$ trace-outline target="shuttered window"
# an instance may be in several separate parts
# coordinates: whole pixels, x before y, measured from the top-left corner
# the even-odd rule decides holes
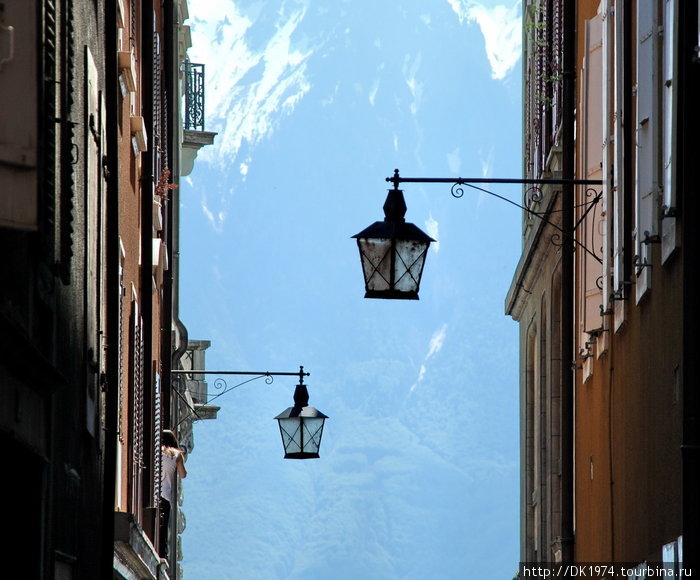
[[[39,45],[37,31],[39,19],[37,15],[38,2],[12,2],[3,4],[0,13],[0,106],[4,111],[13,113],[0,115],[0,226],[24,230],[38,230],[38,224],[38,123],[37,104],[39,100],[37,81],[40,76],[37,70],[37,49]]]
[[[154,401],[154,409],[153,426],[154,430],[153,437],[153,455],[154,459],[153,464],[153,487],[152,506],[154,507],[159,505],[161,482],[161,433],[162,425],[161,416],[162,412],[161,395],[161,387],[160,374],[156,373]]]
[[[602,307],[604,312],[610,312],[610,297],[613,287],[611,278],[612,270],[612,257],[611,212],[613,204],[612,199],[613,191],[610,179],[613,168],[613,124],[612,120],[613,100],[613,39],[614,21],[611,0],[603,0],[602,5],[602,59],[601,63],[602,87],[603,92],[601,105],[602,123],[602,160],[603,194],[601,208],[602,263]]]
[[[87,333],[88,349],[92,352],[96,367],[92,383],[89,387],[87,401],[88,431],[95,437],[95,421],[97,398],[97,382],[100,374],[105,367],[102,355],[104,337],[102,320],[101,301],[102,273],[98,267],[100,260],[101,222],[99,214],[99,197],[101,193],[100,148],[101,141],[99,135],[101,124],[101,113],[99,105],[98,74],[90,49],[85,47],[86,106],[84,112],[84,127],[91,128],[86,136],[85,160],[86,170],[86,231],[87,235],[86,252],[86,280],[87,290],[85,294],[87,313]]]
[[[663,29],[663,86],[662,105],[663,125],[662,158],[663,165],[662,172],[663,206],[661,229],[662,251],[662,262],[666,261],[677,247],[676,214],[677,197],[676,186],[676,156],[675,131],[677,108],[677,98],[675,86],[677,75],[677,0],[664,0]]]
[[[144,453],[144,361],[142,323],[138,303],[135,299],[132,303],[130,359],[131,367],[130,388],[131,416],[130,420],[131,430],[131,509],[137,520],[141,522],[141,514],[143,482]],[[135,290],[132,286],[132,293],[136,296]]]
[[[581,220],[576,238],[585,248],[577,246],[577,291],[580,297],[578,301],[578,343],[579,352],[585,362],[584,379],[590,371],[589,357],[593,354],[593,343],[603,325],[601,313],[602,297],[602,269],[599,257],[602,251],[605,220],[600,206],[596,205],[587,213],[587,206],[596,192],[582,186],[577,195],[577,221]],[[602,17],[600,13],[594,18],[586,21],[585,36],[586,55],[582,72],[580,144],[582,148],[579,171],[584,179],[599,180],[603,178],[602,168],[604,143],[603,123],[603,60]]]
[[[74,27],[73,2],[63,2],[60,35],[61,39],[59,57],[60,63],[57,75],[60,86],[60,116],[57,120],[60,124],[59,136],[60,156],[59,155],[60,189],[57,193],[59,225],[58,230],[58,257],[59,274],[64,285],[70,283],[71,275],[71,264],[73,257],[73,243],[76,184],[75,168],[78,161],[77,153],[79,149],[73,116],[76,97],[74,89],[76,72],[75,68],[76,54]]]
[[[635,228],[633,233],[635,254],[634,265],[636,276],[636,298],[639,303],[651,286],[651,245],[658,235],[657,226],[657,197],[659,189],[659,171],[657,162],[659,158],[658,136],[659,128],[658,94],[659,72],[657,1],[636,2],[637,12],[636,109],[635,138]]]
[[[118,414],[119,418],[117,431],[120,445],[124,443],[126,435],[124,428],[124,421],[125,417],[124,410],[126,396],[125,389],[125,363],[124,358],[126,350],[124,346],[126,338],[125,333],[126,329],[125,322],[125,301],[126,289],[124,281],[125,261],[125,253],[121,238],[120,239],[120,255],[119,278],[120,291],[119,302],[119,330],[118,351],[119,355],[118,380],[119,385],[118,398]]]
[[[624,212],[625,208],[623,187],[625,182],[625,133],[626,113],[624,104],[625,96],[625,33],[624,10],[623,2],[619,0],[615,3],[614,18],[614,96],[613,157],[614,169],[612,189],[612,288],[614,323],[615,331],[619,330],[624,322],[626,313],[624,257],[625,253],[624,240]]]

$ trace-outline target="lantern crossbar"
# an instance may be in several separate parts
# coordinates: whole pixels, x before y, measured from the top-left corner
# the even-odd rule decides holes
[[[182,369],[170,371],[173,374],[198,374],[221,375],[234,375],[268,377],[269,376],[310,376],[310,373],[301,371],[291,372],[250,371],[227,371],[199,370],[195,369],[189,370]]]
[[[394,183],[396,190],[400,183],[450,183],[459,185],[478,184],[509,184],[532,185],[603,185],[603,180],[571,179],[563,179],[551,178],[539,179],[517,178],[464,178],[460,177],[456,178],[402,177],[395,173],[394,177],[387,177],[385,181]]]

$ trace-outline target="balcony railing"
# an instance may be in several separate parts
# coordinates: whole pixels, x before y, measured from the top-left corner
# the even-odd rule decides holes
[[[184,126],[185,130],[198,131],[205,131],[204,100],[205,90],[204,92],[205,64],[193,63],[185,61],[185,113]]]

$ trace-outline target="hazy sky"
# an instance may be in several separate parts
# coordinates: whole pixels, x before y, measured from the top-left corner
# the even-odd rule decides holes
[[[214,145],[201,150],[193,172],[182,184],[181,315],[191,338],[211,340],[207,367],[243,371],[309,371],[310,404],[328,414],[319,460],[285,461],[275,415],[292,404],[295,380],[279,377],[271,386],[257,380],[219,398],[219,420],[198,423],[184,487],[187,524],[183,544],[186,579],[357,579],[512,578],[518,564],[518,369],[517,324],[504,315],[504,300],[519,256],[521,215],[517,209],[483,193],[468,190],[462,199],[453,199],[447,185],[406,185],[407,218],[439,240],[428,257],[419,301],[365,300],[358,250],[352,236],[381,217],[388,177],[399,167],[403,176],[521,176],[521,6],[463,0],[189,0],[193,45],[190,60],[206,64],[206,130],[219,132]],[[492,189],[517,201],[519,188]]]

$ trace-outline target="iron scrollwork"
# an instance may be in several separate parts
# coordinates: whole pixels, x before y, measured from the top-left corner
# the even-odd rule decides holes
[[[540,186],[532,185],[526,189],[525,194],[525,207],[529,210],[543,199],[543,192]]]
[[[193,369],[189,370],[172,370],[173,378],[173,389],[178,396],[190,409],[191,413],[179,421],[182,422],[195,416],[194,421],[201,420],[196,408],[191,405],[185,396],[185,386],[183,377],[193,380],[194,375],[218,375],[213,384],[216,393],[211,396],[207,396],[205,405],[209,405],[213,401],[225,394],[233,390],[257,380],[264,379],[265,384],[269,385],[273,383],[275,376],[298,376],[301,382],[305,376],[310,376],[310,372],[304,372],[304,367],[300,366],[299,372],[241,371],[219,371],[197,370]],[[239,375],[251,377],[235,384],[229,385],[228,381],[222,376]]]
[[[221,396],[237,388],[256,380],[263,379],[266,384],[272,384],[274,381],[274,377],[269,374],[260,374],[260,375],[229,386],[227,380],[220,376],[215,379],[213,383],[213,387],[217,393],[210,398],[207,402],[208,403]]]
[[[557,230],[551,237],[551,243],[559,247],[563,246],[567,243],[571,243],[573,249],[580,248],[599,263],[603,264],[601,257],[584,243],[576,239],[575,233],[579,226],[586,221],[592,211],[595,219],[595,209],[603,194],[602,188],[603,180],[569,179],[541,179],[479,178],[409,178],[401,177],[397,168],[392,177],[387,177],[386,181],[394,184],[394,188],[398,190],[401,183],[451,183],[451,195],[458,199],[464,196],[464,185],[497,198],[521,209],[528,215],[539,219]],[[559,225],[549,220],[548,216],[553,210],[537,211],[532,208],[543,199],[543,192],[541,187],[545,185],[558,185],[585,186],[584,195],[587,201],[574,207],[584,209],[570,232],[566,231]],[[519,184],[528,186],[525,195],[525,206],[476,184]],[[593,248],[593,231],[590,244]],[[601,186],[599,191],[596,186]]]
[[[198,63],[192,63],[186,60],[185,65],[185,129],[195,131],[204,131],[204,89],[205,65]]]

